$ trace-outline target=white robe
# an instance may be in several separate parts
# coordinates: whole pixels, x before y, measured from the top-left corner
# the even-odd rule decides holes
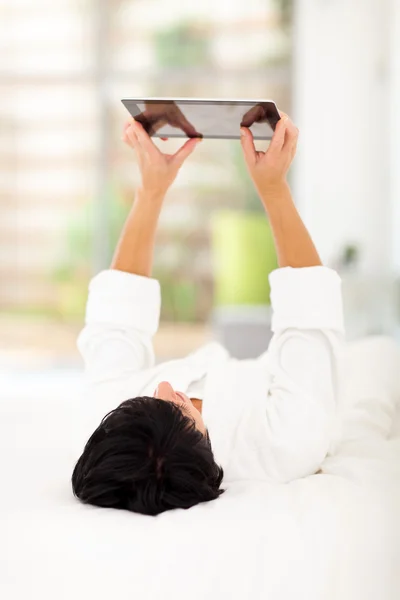
[[[340,411],[340,397],[338,367],[344,332],[340,277],[333,271],[323,266],[299,269],[285,268],[274,271],[270,276],[273,338],[269,347],[258,359],[241,361],[231,358],[221,345],[213,342],[184,358],[155,365],[152,338],[158,327],[161,302],[160,286],[156,280],[113,270],[102,272],[91,281],[84,329],[78,338],[78,346],[85,362],[88,388],[85,403],[84,435],[86,440],[104,415],[126,399],[144,395],[152,396],[159,381],[167,380],[175,389],[185,392],[195,382],[204,379],[203,418],[208,429],[216,461],[225,469],[225,481],[256,479],[270,479],[280,482],[287,482],[316,472],[334,443]]]

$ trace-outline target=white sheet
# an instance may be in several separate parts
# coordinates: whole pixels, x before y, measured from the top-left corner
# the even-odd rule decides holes
[[[346,600],[391,600],[399,597],[399,490],[400,436],[388,442],[367,439],[345,444],[335,457],[326,460],[323,473],[287,485],[275,486],[260,482],[233,485],[219,500],[184,511],[169,512],[155,518],[79,505],[71,495],[69,481],[76,454],[74,434],[79,413],[78,379],[71,376],[67,381],[55,379],[53,383],[43,385],[31,378],[12,383],[11,391],[5,378],[0,383],[2,393],[0,446],[2,485],[0,505],[0,597],[5,600],[124,599],[201,599]]]

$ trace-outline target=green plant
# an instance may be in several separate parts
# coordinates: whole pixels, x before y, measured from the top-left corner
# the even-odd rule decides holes
[[[162,291],[163,300],[162,305],[161,316],[164,321],[178,322],[195,322],[197,319],[197,300],[196,296],[197,292],[196,283],[185,276],[173,271],[164,268],[160,268],[156,266],[153,275],[159,281]]]
[[[95,201],[91,200],[75,213],[67,225],[65,236],[62,241],[58,263],[51,274],[58,287],[58,314],[66,318],[83,318],[87,296],[87,285],[92,273],[91,265],[92,261],[94,237],[94,212],[96,208]],[[153,277],[159,279],[163,292],[162,318],[166,320],[191,322],[196,320],[196,285],[189,276],[195,250],[188,248],[183,252],[187,239],[187,233],[178,231],[169,233],[161,251],[156,253]],[[115,185],[109,184],[108,191],[109,226],[108,230],[111,252],[115,249],[132,201],[126,202],[123,194]]]
[[[272,232],[268,222],[264,216],[257,213],[229,210],[215,212],[212,219],[212,238],[214,262],[214,298],[216,306],[265,305],[269,304],[270,289],[268,279],[268,274],[277,267],[277,261]]]
[[[178,227],[162,233],[162,242],[157,244],[154,263],[153,276],[160,281],[163,298],[161,317],[167,321],[176,321],[193,322],[198,319],[197,279],[195,263],[198,246],[192,243],[190,229]]]
[[[281,24],[285,28],[290,27],[292,23],[293,15],[293,0],[274,0],[274,3],[280,15]]]
[[[242,198],[241,210],[224,210],[214,213],[212,220],[212,240],[214,260],[214,301],[217,306],[238,305],[268,305],[270,291],[267,274],[277,267],[277,262],[272,233],[262,203],[247,171],[240,144],[231,144],[232,157],[232,186]]]
[[[65,236],[62,240],[57,262],[51,274],[53,280],[58,284],[59,292],[59,313],[66,317],[79,317],[83,315],[87,296],[87,284],[91,274],[91,268],[94,240],[94,212],[96,208],[96,201],[93,199],[88,202],[75,213],[67,224]],[[124,195],[114,184],[110,183],[107,192],[107,198],[110,218],[108,232],[110,246],[113,250],[116,245],[132,201],[125,202]]]
[[[156,32],[154,36],[154,45],[157,62],[162,67],[181,67],[204,66],[208,65],[211,61],[210,46],[209,39],[203,27],[189,22],[181,22],[171,27]]]

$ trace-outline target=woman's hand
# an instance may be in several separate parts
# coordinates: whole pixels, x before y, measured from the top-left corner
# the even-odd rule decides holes
[[[193,151],[196,146],[201,140],[201,138],[194,138],[189,140],[173,155],[162,153],[153,142],[140,123],[132,119],[126,124],[122,140],[135,150],[137,156],[142,179],[142,189],[148,194],[155,197],[164,196],[176,178],[180,168],[185,160]]]
[[[269,147],[266,152],[260,152],[256,151],[252,133],[248,128],[241,128],[241,142],[244,155],[248,170],[261,199],[270,193],[270,191],[286,183],[287,174],[296,153],[299,132],[287,115],[281,112],[281,118],[277,125]]]

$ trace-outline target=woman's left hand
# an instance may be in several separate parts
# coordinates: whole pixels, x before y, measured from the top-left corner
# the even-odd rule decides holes
[[[142,189],[152,195],[156,196],[165,195],[168,189],[172,184],[176,178],[180,168],[185,160],[193,151],[202,138],[194,138],[190,139],[174,154],[165,154],[160,151],[146,132],[140,123],[132,119],[125,126],[122,140],[135,150],[137,156],[142,179]]]

